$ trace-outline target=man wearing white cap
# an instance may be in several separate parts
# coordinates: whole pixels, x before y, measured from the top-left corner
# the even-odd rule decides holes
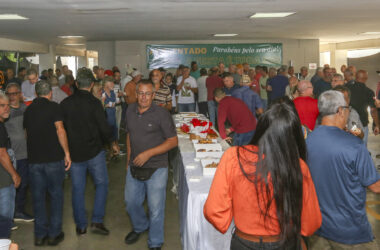
[[[141,72],[137,70],[136,70],[132,72],[131,77],[132,75],[132,80],[125,85],[124,91],[126,94],[124,97],[127,104],[135,103],[137,100],[136,91],[136,87],[137,83],[141,80],[142,76]]]

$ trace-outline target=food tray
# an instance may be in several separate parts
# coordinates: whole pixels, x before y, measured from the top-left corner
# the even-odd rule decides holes
[[[203,144],[199,143],[199,140],[192,140],[194,145],[198,144],[201,145],[218,144],[217,143],[217,139],[211,139],[212,143],[207,144]]]
[[[221,157],[223,154],[222,148],[220,144],[218,143],[216,144],[194,144],[194,148],[196,153],[196,158],[221,158]],[[207,151],[205,152],[198,152],[199,149],[203,149]],[[214,152],[209,152],[212,151]]]
[[[216,158],[212,159],[202,159],[201,162],[203,171],[203,175],[206,176],[214,176],[217,168],[206,168],[207,165],[213,163],[213,162],[218,163],[219,163],[220,159],[221,158]]]

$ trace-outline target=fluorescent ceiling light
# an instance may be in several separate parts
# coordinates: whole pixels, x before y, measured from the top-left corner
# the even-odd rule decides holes
[[[236,36],[239,34],[214,34],[215,37],[231,37]]]
[[[82,46],[86,44],[84,44],[63,44],[66,46]]]
[[[380,35],[380,32],[362,32],[364,33],[360,33],[360,35]]]
[[[253,14],[250,18],[278,18],[290,16],[291,15],[296,13],[294,12],[276,12],[274,13],[257,13]]]
[[[29,18],[21,16],[17,14],[0,14],[0,20],[24,20],[29,19]]]
[[[75,36],[69,35],[65,36],[59,36],[57,37],[65,39],[68,38],[83,38],[83,36],[77,36],[73,35]]]

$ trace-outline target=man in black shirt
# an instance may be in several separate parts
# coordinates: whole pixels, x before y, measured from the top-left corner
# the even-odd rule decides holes
[[[375,95],[373,90],[369,89],[365,84],[368,78],[367,72],[363,70],[358,70],[356,77],[356,82],[353,84],[347,84],[346,86],[350,89],[351,93],[351,100],[350,105],[358,112],[359,116],[364,128],[364,137],[363,139],[366,145],[368,141],[368,124],[369,122],[368,117],[368,113],[367,109],[370,107],[373,120],[375,124],[373,131],[376,136],[379,132],[379,119],[374,100]]]
[[[9,102],[7,96],[0,92],[0,216],[12,221],[14,213],[15,205],[15,201],[16,189],[20,184],[21,180],[14,167],[16,162],[15,156],[10,146],[10,140],[7,133],[6,129],[4,125],[4,120],[9,117],[10,111]]]
[[[52,95],[52,89],[48,82],[44,81],[40,81],[36,83],[35,89],[37,96],[24,113],[24,117],[23,124],[26,131],[30,182],[32,189],[33,205],[35,217],[35,225],[34,229],[36,246],[44,245],[48,237],[48,245],[56,245],[64,239],[64,234],[62,230],[63,200],[63,184],[65,172],[69,170],[71,165],[71,159],[68,147],[66,132],[63,123],[63,117],[59,105],[51,101]],[[50,199],[50,213],[46,212],[46,193],[49,193]],[[49,219],[48,214],[51,214]]]
[[[164,242],[164,217],[165,211],[166,189],[168,174],[168,151],[177,146],[178,141],[174,124],[169,112],[163,108],[152,103],[155,96],[153,83],[149,80],[141,80],[136,87],[137,102],[128,106],[127,115],[127,126],[126,124],[128,157],[127,158],[127,171],[125,191],[125,197],[126,207],[132,223],[133,229],[125,238],[126,244],[134,244],[138,239],[140,234],[149,229],[149,233],[148,244],[150,249],[159,250]],[[146,215],[143,204],[146,196],[149,212],[149,219]]]
[[[105,157],[104,144],[113,142],[112,148],[117,154],[119,151],[119,146],[114,142],[118,139],[113,138],[111,130],[106,120],[104,109],[100,101],[92,95],[90,91],[93,85],[95,80],[90,69],[83,68],[78,70],[77,79],[78,90],[74,94],[67,98],[60,104],[63,112],[65,126],[67,130],[70,151],[73,162],[71,170],[72,186],[72,202],[77,234],[85,234],[87,226],[87,218],[85,210],[85,191],[87,170],[93,178],[96,188],[95,199],[91,227],[93,232],[105,235],[110,234],[103,224],[103,220],[105,213],[105,208],[108,190],[108,176]]]

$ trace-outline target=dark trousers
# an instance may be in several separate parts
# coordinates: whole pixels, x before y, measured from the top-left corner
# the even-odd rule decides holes
[[[198,105],[199,109],[199,113],[200,113],[206,116],[207,117],[209,117],[208,110],[208,102],[199,102]]]
[[[57,236],[61,233],[62,229],[63,201],[63,185],[65,173],[65,169],[63,159],[62,161],[36,164],[29,164],[30,168],[29,174],[33,200],[33,204],[35,220],[34,224],[35,234],[36,238],[44,238],[46,235],[52,238]],[[50,202],[50,213],[47,213],[46,204],[46,195],[49,194]],[[50,214],[50,218],[48,218],[48,214]]]
[[[126,125],[126,113],[128,105],[127,103],[123,102],[121,104],[122,109],[121,120],[120,128],[121,128],[125,129]]]
[[[285,248],[278,242],[254,242],[243,239],[238,236],[234,233],[232,238],[231,241],[231,250],[284,250]],[[291,246],[286,249],[298,250],[297,247],[293,246],[292,248]],[[302,248],[298,248],[299,250]]]
[[[26,199],[27,193],[27,189],[29,181],[29,170],[28,163],[27,159],[20,159],[22,160],[17,160],[17,172],[21,178],[21,182],[19,187],[16,189],[15,210],[16,213],[24,213]]]

